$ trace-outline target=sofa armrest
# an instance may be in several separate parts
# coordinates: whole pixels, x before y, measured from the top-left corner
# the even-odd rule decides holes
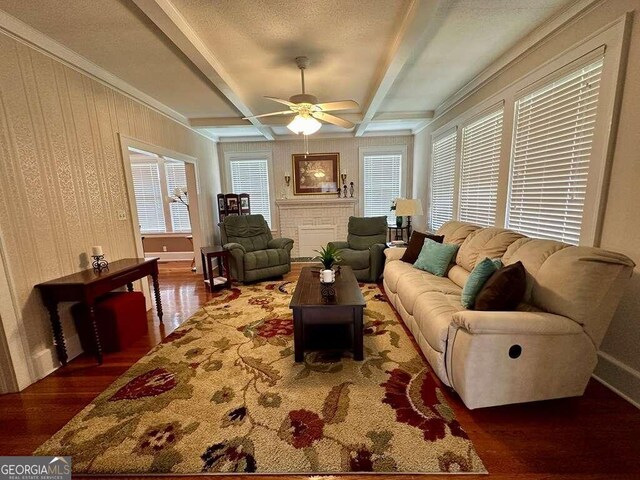
[[[231,251],[235,250],[239,250],[243,253],[242,254],[246,253],[246,250],[244,246],[238,243],[228,243],[223,245],[223,249]]]
[[[452,320],[453,325],[466,330],[472,334],[508,334],[543,335],[576,335],[584,332],[583,327],[576,322],[564,316],[543,312],[501,311],[480,311],[464,310],[454,314]]]
[[[341,249],[347,249],[350,247],[349,246],[348,242],[344,241],[333,241],[335,242],[330,242],[329,241],[328,246],[332,246],[336,249],[340,250]]]
[[[294,240],[287,238],[276,238],[268,241],[267,248],[274,249],[286,249],[290,252],[293,247]]]
[[[385,263],[385,264],[395,260],[400,260],[404,254],[406,250],[406,248],[400,247],[393,247],[391,248],[387,248],[384,250],[384,254],[386,258]]]

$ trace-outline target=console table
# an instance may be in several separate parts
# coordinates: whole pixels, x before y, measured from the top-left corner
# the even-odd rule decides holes
[[[101,365],[103,358],[95,317],[95,304],[99,297],[115,289],[126,286],[129,291],[133,291],[133,282],[151,275],[154,289],[158,317],[162,323],[162,309],[158,278],[158,258],[126,258],[109,263],[108,269],[101,272],[89,269],[42,283],[35,286],[40,292],[43,302],[49,313],[58,358],[64,367],[68,359],[64,336],[58,311],[58,302],[81,302],[86,304],[89,314],[89,319],[92,323],[94,338],[96,344],[95,355],[97,362]]]

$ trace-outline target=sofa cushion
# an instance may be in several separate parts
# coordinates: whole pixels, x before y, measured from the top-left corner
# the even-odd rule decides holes
[[[462,267],[457,265],[453,265],[447,272],[447,277],[454,283],[458,286],[462,288],[464,287],[470,274],[467,270]]]
[[[461,304],[461,297],[459,293],[426,292],[419,296],[414,305],[414,317],[418,327],[429,344],[433,349],[439,352],[445,352],[449,326],[452,320],[453,314],[464,309]]]
[[[414,314],[415,301],[425,292],[434,292],[446,294],[460,295],[462,289],[445,277],[440,277],[415,269],[413,273],[406,273],[400,277],[397,283],[397,294],[403,306],[408,313],[412,315]]]
[[[450,221],[443,224],[436,233],[438,235],[444,235],[444,243],[454,243],[461,245],[468,235],[481,228],[481,227],[464,222],[456,221]]]
[[[244,269],[247,270],[263,269],[264,268],[288,264],[289,260],[288,252],[283,249],[266,249],[252,252],[247,252],[244,256]]]
[[[418,258],[414,264],[415,267],[441,277],[445,276],[448,267],[456,253],[459,247],[457,244],[440,244],[428,238],[424,240],[424,244]]]
[[[462,306],[469,309],[473,308],[476,300],[476,297],[487,281],[496,271],[502,267],[500,259],[492,260],[488,257],[477,263],[473,270],[470,274],[461,294],[461,302]]]
[[[509,246],[517,240],[524,238],[521,234],[501,228],[491,227],[477,230],[469,234],[461,245],[456,257],[456,263],[470,272],[473,270],[477,262],[487,258],[495,259],[503,256]]]
[[[414,231],[411,235],[408,245],[401,259],[401,261],[413,264],[417,259],[422,248],[424,244],[424,239],[429,238],[439,243],[443,243],[444,236],[433,235],[425,233]]]
[[[355,270],[360,270],[369,268],[370,253],[369,250],[361,250],[345,249],[341,249],[339,253],[341,259],[341,263],[347,265],[351,266]]]
[[[474,309],[482,311],[510,311],[515,309],[521,301],[526,291],[526,272],[522,263],[519,261],[497,271],[488,279],[475,298]]]
[[[349,218],[348,227],[348,233],[347,240],[351,249],[358,250],[368,250],[371,245],[378,244],[385,244],[387,237],[387,216],[369,217],[352,217]]]

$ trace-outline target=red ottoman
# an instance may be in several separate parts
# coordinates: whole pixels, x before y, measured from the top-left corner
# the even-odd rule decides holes
[[[146,308],[144,295],[140,292],[113,292],[103,297],[97,302],[95,311],[97,326],[103,352],[107,353],[122,350],[144,335],[148,331]],[[72,313],[84,352],[94,353],[95,349],[92,326],[88,316],[87,307],[83,304],[77,304],[72,307]]]

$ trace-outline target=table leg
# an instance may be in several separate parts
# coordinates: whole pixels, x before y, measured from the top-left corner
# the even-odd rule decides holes
[[[95,304],[89,304],[88,306],[89,318],[91,322],[93,331],[95,351],[94,354],[98,364],[103,364],[103,357],[102,350],[96,318],[95,313]]]
[[[295,362],[302,362],[304,359],[304,326],[301,312],[295,308],[293,313],[294,319],[294,356]]]
[[[126,286],[127,286],[127,291],[129,292],[133,292],[134,290],[133,283],[129,282]]]
[[[154,289],[155,298],[158,317],[161,323],[162,323],[163,310],[162,309],[161,298],[158,279],[158,273],[152,273],[152,281]]]
[[[62,365],[66,367],[68,358],[65,341],[57,306],[57,302],[53,301],[46,302],[46,307],[49,313],[58,358]]]
[[[354,335],[353,339],[354,349],[354,359],[358,361],[363,360],[363,309],[360,307],[355,307],[354,310]]]
[[[206,282],[207,278],[207,273],[206,262],[204,254],[201,251],[201,261],[203,269],[203,278]]]
[[[226,279],[227,279],[225,287],[231,288],[232,286],[231,270],[230,263],[230,255],[226,255],[223,257],[224,269],[224,274]]]
[[[212,257],[209,255],[207,255],[207,266],[209,281],[209,286],[210,292],[214,291],[214,278],[212,263]]]

